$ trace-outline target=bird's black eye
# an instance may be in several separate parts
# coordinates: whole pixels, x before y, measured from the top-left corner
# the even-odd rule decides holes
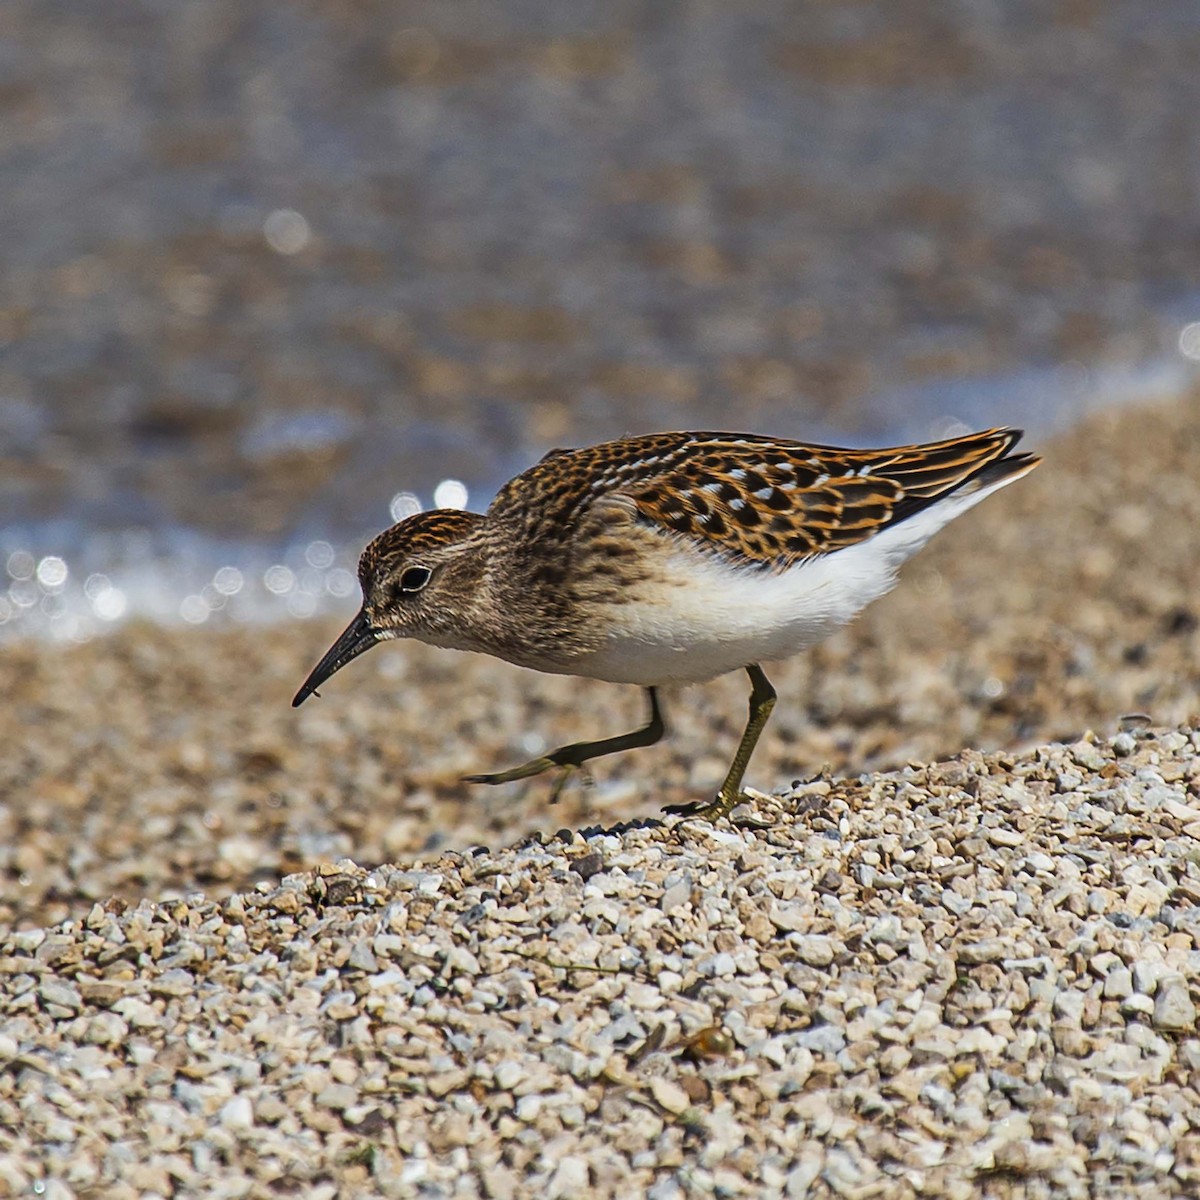
[[[406,568],[399,579],[401,593],[413,593],[419,591],[428,583],[432,573],[428,568],[417,566]]]

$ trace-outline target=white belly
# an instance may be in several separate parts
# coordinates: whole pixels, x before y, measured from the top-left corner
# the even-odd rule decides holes
[[[716,556],[695,550],[680,538],[663,558],[661,578],[640,586],[606,614],[613,624],[603,646],[559,669],[567,673],[639,685],[700,682],[751,664],[787,658],[821,641],[893,586],[899,565],[949,521],[993,491],[995,486],[964,493],[960,492],[865,541],[774,573],[752,567],[734,566]]]
[[[570,672],[610,681],[648,685],[704,681],[750,664],[787,658],[822,640],[891,586],[893,573],[877,569],[846,576],[844,560],[839,570],[831,569],[848,551],[798,566],[778,575],[746,567],[733,568],[710,556],[683,551],[664,564],[666,578],[613,611],[614,626],[604,646],[571,664]]]

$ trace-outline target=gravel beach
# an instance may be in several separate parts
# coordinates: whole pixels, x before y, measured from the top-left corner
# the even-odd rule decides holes
[[[319,623],[189,631],[133,624],[78,648],[31,642],[0,647],[5,752],[0,780],[0,1194],[87,1195],[765,1195],[1191,1195],[1200,1184],[1200,619],[1200,395],[1096,418],[1046,447],[1043,467],[948,530],[905,572],[899,589],[819,650],[770,672],[782,698],[748,776],[767,796],[720,827],[655,821],[660,805],[706,795],[720,778],[745,716],[744,681],[730,678],[668,698],[669,743],[597,764],[598,782],[547,808],[545,781],[469,790],[459,774],[509,765],[546,745],[631,727],[642,715],[637,690],[533,675],[489,660],[400,645],[372,651],[298,712],[287,702],[337,628]]]
[[[624,1196],[1184,1196],[1200,1185],[1200,855],[1200,730],[1135,731],[1011,756],[966,752],[946,762],[851,780],[816,780],[734,812],[732,830],[691,823],[536,835],[507,850],[451,852],[369,871],[346,861],[225,899],[101,904],[55,929],[29,929],[0,940],[0,1185],[13,1194],[135,1196],[155,1195]]]

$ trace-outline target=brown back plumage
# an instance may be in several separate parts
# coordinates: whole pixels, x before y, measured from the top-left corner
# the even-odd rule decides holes
[[[643,521],[726,556],[767,567],[784,567],[799,559],[833,551],[863,540],[959,489],[1029,470],[1038,461],[1033,455],[1008,455],[1022,434],[1019,430],[993,429],[939,442],[881,449],[855,450],[750,435],[708,432],[655,434],[618,440],[583,449],[553,451],[503,489],[488,512],[530,537],[568,536],[584,512],[601,496],[619,495],[628,498]]]

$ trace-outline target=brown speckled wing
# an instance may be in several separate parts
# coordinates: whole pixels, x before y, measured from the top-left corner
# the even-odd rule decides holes
[[[554,531],[569,537],[579,519],[596,498],[616,492],[632,493],[634,489],[685,465],[694,439],[717,435],[685,433],[661,433],[612,441],[584,448],[551,450],[539,462],[504,485],[489,509],[488,516],[516,527],[527,527],[541,539],[552,536]]]
[[[851,546],[956,490],[987,471],[1025,470],[1030,456],[1004,457],[1020,437],[1020,431],[997,429],[936,443],[874,450],[855,450],[719,435],[696,435],[685,458],[643,486],[628,489],[641,515],[664,528],[740,560],[766,566],[784,567],[799,559]]]
[[[505,520],[518,538],[567,540],[590,505],[602,495],[628,496],[642,520],[731,558],[768,567],[781,567],[799,559],[853,545],[986,473],[1025,470],[1032,456],[1005,457],[1021,435],[1019,430],[995,429],[935,443],[870,450],[854,450],[748,435],[721,433],[664,433],[623,439],[577,450],[554,450],[500,491],[489,513]]]

